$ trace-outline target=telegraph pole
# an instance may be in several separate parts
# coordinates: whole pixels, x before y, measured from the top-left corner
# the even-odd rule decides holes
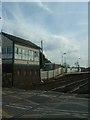
[[[42,64],[42,69],[43,67],[43,41],[41,39],[41,44],[42,54],[41,58]]]
[[[66,54],[68,53],[63,53],[65,56],[65,73],[67,73],[67,67],[66,58]]]

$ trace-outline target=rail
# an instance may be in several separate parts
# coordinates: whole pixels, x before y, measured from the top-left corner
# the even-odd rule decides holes
[[[78,88],[79,90],[81,86],[82,87],[88,83],[88,78],[84,79],[73,82],[66,84],[62,85],[64,86],[57,87],[51,90],[54,91],[61,91],[66,92],[64,91],[72,93],[76,91]]]

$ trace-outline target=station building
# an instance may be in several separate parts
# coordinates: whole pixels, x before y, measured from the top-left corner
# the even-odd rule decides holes
[[[23,39],[6,33],[2,32],[1,34],[2,40],[2,74],[3,72],[2,77],[2,84],[4,88],[4,86],[8,87],[12,87],[13,85],[13,87],[29,89],[31,85],[36,83],[40,82],[40,52],[41,48],[33,43],[29,41]]]

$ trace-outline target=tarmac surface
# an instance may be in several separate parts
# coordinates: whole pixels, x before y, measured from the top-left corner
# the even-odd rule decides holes
[[[89,98],[88,100],[87,95],[80,95],[74,94],[64,93],[49,91],[30,90],[24,90],[12,88],[4,88],[2,92],[2,117],[5,118],[88,118],[88,106]]]

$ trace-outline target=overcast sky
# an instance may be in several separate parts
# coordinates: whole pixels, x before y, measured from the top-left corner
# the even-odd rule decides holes
[[[42,41],[43,39],[44,52],[47,58],[56,63],[61,63],[62,61],[61,57],[64,52],[67,53],[66,56],[67,63],[73,66],[76,61],[79,60],[80,64],[80,66],[86,66],[87,68],[88,62],[88,2],[33,2],[11,2],[13,3],[8,2],[4,2],[3,4],[2,2],[2,31],[9,33],[14,35],[31,41],[40,46],[41,39]]]

